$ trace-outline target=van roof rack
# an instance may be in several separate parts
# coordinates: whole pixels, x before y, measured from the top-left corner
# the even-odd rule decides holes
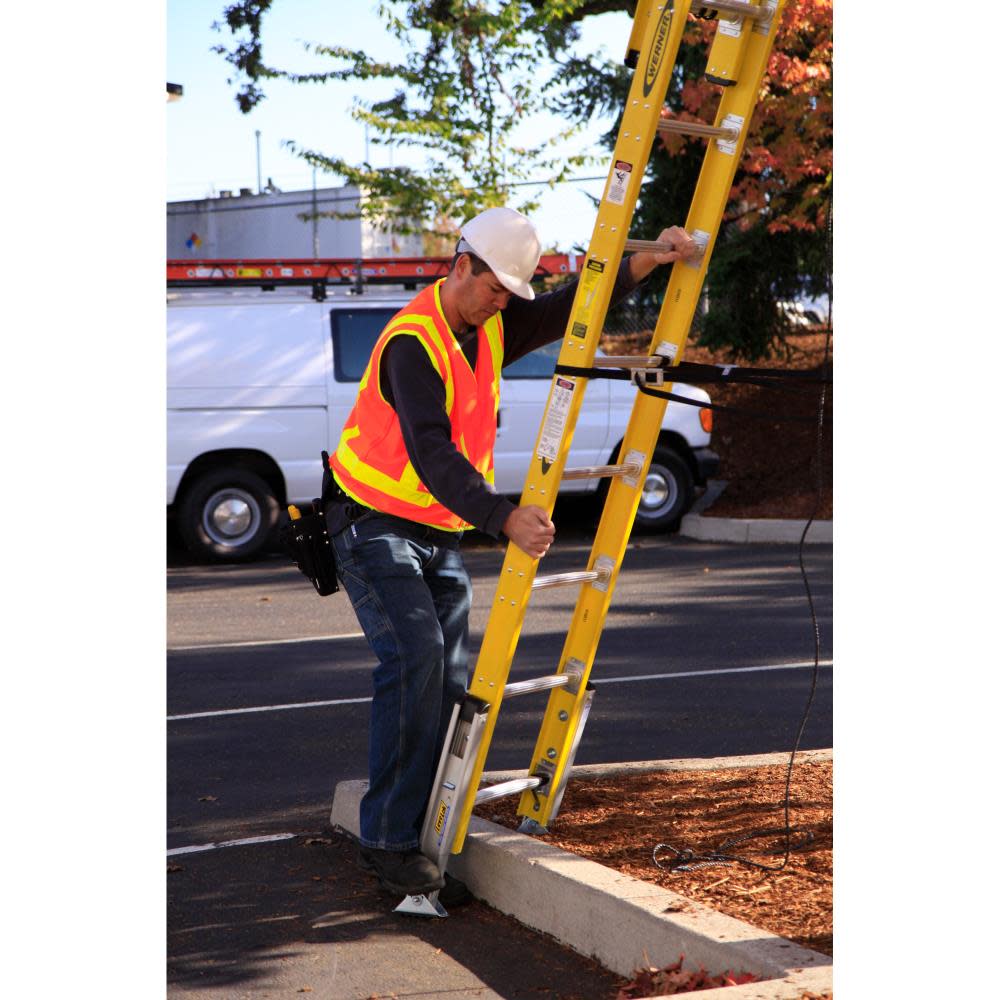
[[[327,285],[352,286],[359,295],[367,285],[403,285],[411,287],[432,282],[447,274],[453,257],[435,257],[287,259],[167,259],[167,288],[258,287],[269,291],[280,286],[312,286],[314,299],[325,300]],[[541,256],[533,280],[578,272],[583,260],[584,254],[550,254]]]

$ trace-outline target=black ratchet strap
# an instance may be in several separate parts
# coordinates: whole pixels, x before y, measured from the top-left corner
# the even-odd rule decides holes
[[[815,423],[814,417],[783,416],[772,411],[761,411],[715,403],[708,403],[672,392],[651,388],[648,383],[659,384],[663,373],[669,371],[670,382],[681,381],[691,384],[749,384],[788,391],[802,392],[789,386],[778,384],[779,378],[806,383],[832,383],[832,376],[815,372],[777,369],[743,368],[728,365],[718,366],[682,362],[665,368],[632,369],[625,367],[615,369],[582,367],[558,364],[555,368],[555,374],[592,379],[599,378],[630,381],[643,394],[705,409],[776,421]]]
[[[832,377],[829,373],[811,370],[778,369],[747,367],[732,365],[711,365],[688,362],[680,362],[674,365],[645,369],[650,372],[670,371],[671,381],[680,381],[690,384],[752,384],[772,388],[784,388],[783,383],[832,383]],[[556,365],[555,373],[591,378],[607,378],[633,380],[627,365],[619,369],[587,368],[565,365]]]

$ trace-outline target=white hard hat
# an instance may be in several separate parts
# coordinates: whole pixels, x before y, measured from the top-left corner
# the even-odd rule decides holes
[[[530,300],[535,296],[530,284],[540,258],[541,246],[535,227],[528,218],[516,210],[506,207],[493,207],[480,213],[461,227],[461,239],[457,247],[458,252],[470,251],[483,260],[503,286],[519,297]]]

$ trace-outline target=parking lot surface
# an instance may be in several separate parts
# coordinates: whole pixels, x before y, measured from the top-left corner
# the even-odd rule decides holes
[[[613,996],[608,974],[476,902],[441,922],[392,915],[393,904],[356,865],[352,845],[327,827],[335,783],[365,776],[371,657],[344,593],[319,598],[295,569],[276,556],[244,566],[199,566],[175,555],[168,570],[168,864],[170,996],[282,996],[304,990],[332,998],[437,993],[448,996]],[[598,692],[576,761],[581,764],[790,750],[813,679],[813,630],[794,546],[716,546],[667,536],[636,536],[628,549],[592,674]],[[820,628],[821,656],[816,697],[803,737],[804,749],[832,745],[831,550],[814,545],[805,556]],[[575,589],[534,594],[510,679],[536,676],[554,670],[575,601]],[[544,703],[523,697],[502,710],[487,768],[526,768]],[[474,535],[464,552],[475,590],[471,649],[477,649],[504,549]],[[563,530],[545,562],[546,573],[584,568],[589,550],[585,531]],[[194,850],[237,840],[234,846]]]

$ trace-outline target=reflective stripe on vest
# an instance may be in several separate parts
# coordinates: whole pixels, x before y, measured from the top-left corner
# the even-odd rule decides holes
[[[424,349],[445,387],[445,409],[451,425],[451,439],[458,450],[491,484],[494,480],[493,455],[499,399],[499,381],[503,355],[503,325],[499,312],[477,330],[477,363],[474,373],[446,321],[439,301],[441,280],[423,290],[390,320],[375,344],[359,386],[358,396],[329,465],[340,484],[351,497],[363,504],[386,513],[447,530],[460,531],[471,526],[436,500],[419,478],[406,452],[397,414],[382,395],[378,371],[385,348],[394,336],[414,336]]]

